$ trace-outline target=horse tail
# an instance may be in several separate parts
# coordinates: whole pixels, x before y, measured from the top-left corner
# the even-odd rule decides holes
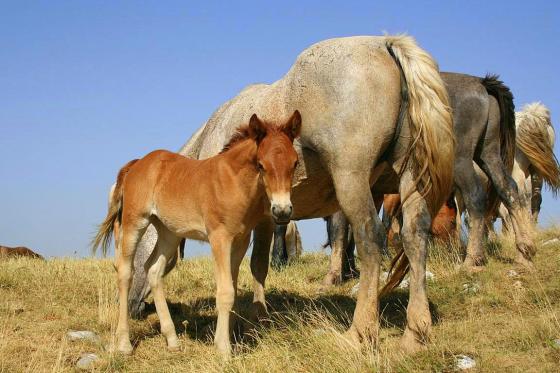
[[[389,276],[387,282],[381,290],[378,297],[382,298],[383,297],[399,285],[402,281],[410,269],[409,261],[403,250],[401,247],[391,262],[389,272]]]
[[[103,255],[106,255],[109,247],[113,231],[117,229],[120,224],[122,209],[123,187],[124,178],[128,173],[133,165],[138,161],[138,159],[134,159],[121,168],[118,174],[116,183],[112,186],[109,199],[108,213],[104,221],[99,226],[97,233],[93,239],[91,244],[93,253],[95,253],[98,247],[102,246]]]
[[[515,108],[513,101],[513,95],[510,89],[500,80],[498,75],[494,75],[487,74],[485,77],[480,79],[481,84],[484,86],[488,94],[492,96],[497,100],[500,113],[500,156],[507,171],[511,174],[513,166],[516,148]],[[488,197],[488,206],[487,213],[491,215],[494,214],[498,207],[500,202],[499,196],[494,188],[489,186]]]
[[[551,124],[549,109],[541,103],[537,102],[525,106],[516,116],[517,124],[517,145],[522,152],[526,155],[536,172],[542,177],[546,184],[550,187],[552,192],[556,196],[560,187],[560,167],[553,150],[554,142],[554,130]]]
[[[408,104],[408,119],[411,135],[411,140],[405,160],[399,174],[401,175],[408,169],[414,174],[417,189],[425,199],[432,215],[435,214],[451,193],[453,183],[454,141],[452,115],[448,95],[436,62],[429,54],[418,46],[412,37],[404,35],[386,36],[386,48],[399,68],[401,75],[401,93],[403,97],[401,106]],[[406,197],[401,198],[402,202],[412,194],[412,190]]]

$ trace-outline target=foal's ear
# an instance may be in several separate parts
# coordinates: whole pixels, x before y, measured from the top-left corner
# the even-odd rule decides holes
[[[295,110],[291,117],[288,121],[283,127],[283,130],[288,137],[293,141],[295,138],[299,137],[301,129],[301,125],[302,121],[301,116],[298,110]]]
[[[250,119],[249,124],[249,129],[250,137],[254,139],[258,143],[265,137],[267,133],[267,129],[264,123],[258,118],[257,114],[253,114]]]

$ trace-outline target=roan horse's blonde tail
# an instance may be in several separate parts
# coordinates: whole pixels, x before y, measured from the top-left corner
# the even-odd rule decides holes
[[[527,157],[536,171],[550,187],[554,195],[556,196],[560,187],[560,169],[558,161],[553,151],[554,141],[554,130],[551,124],[549,108],[538,102],[524,106],[521,112],[516,113],[517,133],[517,146]]]
[[[430,55],[418,46],[412,37],[403,35],[385,37],[387,48],[404,75],[408,92],[409,103],[408,118],[411,135],[411,143],[401,173],[408,169],[413,173],[418,190],[425,198],[430,211],[433,217],[450,194],[453,186],[453,169],[455,141],[453,134],[452,114],[446,89],[439,72],[438,65]],[[408,262],[406,256],[399,253],[394,261],[391,277],[381,293],[383,295],[399,284],[407,272]],[[407,195],[401,196],[403,203],[413,191],[409,191]]]
[[[118,174],[116,183],[111,192],[111,199],[109,203],[108,213],[104,221],[99,226],[98,231],[91,244],[93,253],[95,253],[98,247],[101,246],[104,255],[106,256],[113,232],[120,222],[122,207],[123,182],[126,175],[130,169],[139,159],[134,159],[121,168]]]

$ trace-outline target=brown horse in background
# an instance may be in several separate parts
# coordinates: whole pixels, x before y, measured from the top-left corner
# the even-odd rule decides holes
[[[251,231],[264,219],[272,217],[277,224],[288,224],[292,214],[290,194],[293,174],[299,157],[292,144],[300,132],[301,122],[300,112],[296,111],[287,122],[278,126],[262,121],[254,114],[247,125],[239,128],[219,155],[203,160],[190,159],[175,153],[160,150],[150,153],[140,160],[130,162],[119,172],[108,214],[93,242],[94,249],[102,245],[105,253],[113,231],[118,232],[116,259],[119,293],[119,318],[117,328],[117,347],[120,352],[131,353],[128,318],[128,295],[137,245],[149,224],[153,224],[157,230],[158,236],[156,247],[145,266],[160,321],[161,329],[170,350],[179,350],[179,341],[166,303],[162,280],[166,265],[177,253],[177,248],[182,238],[209,241],[215,262],[215,273],[217,285],[216,304],[218,315],[215,343],[219,351],[228,357],[231,353],[230,335],[230,318],[235,300],[239,267],[248,247]]]
[[[44,260],[44,257],[36,253],[30,249],[26,247],[15,247],[13,248],[4,246],[0,246],[0,258],[21,257],[27,257]]]
[[[432,238],[439,241],[446,242],[454,238],[458,238],[457,219],[457,207],[454,199],[454,195],[451,195],[446,202],[440,209],[432,221],[430,231]],[[400,205],[401,203],[399,194],[390,194],[384,196],[383,205],[383,221],[387,229],[388,244],[394,243],[395,235],[400,231],[400,223],[398,222],[400,218]]]

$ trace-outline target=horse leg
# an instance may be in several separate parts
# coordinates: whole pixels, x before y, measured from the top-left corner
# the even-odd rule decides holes
[[[238,278],[240,266],[249,246],[250,238],[250,234],[247,234],[246,236],[234,242],[231,253],[231,268],[232,278],[234,293],[234,298],[233,313],[236,315],[240,314],[238,312],[236,298],[237,300]],[[230,331],[232,330],[234,325],[237,321],[237,317],[236,319],[230,321]]]
[[[288,257],[285,237],[287,229],[287,225],[275,225],[274,236],[274,241],[272,253],[271,265],[274,269],[279,270],[287,265],[288,261]]]
[[[331,286],[336,284],[340,284],[343,280],[343,271],[344,252],[347,247],[347,240],[349,228],[349,223],[346,217],[342,211],[339,211],[327,218],[327,228],[329,244],[331,247],[330,264],[330,268],[323,281],[323,286]]]
[[[380,248],[383,244],[382,225],[377,214],[369,186],[369,174],[367,170],[353,172],[343,167],[332,172],[336,195],[342,210],[351,224],[357,248],[361,261],[361,277],[356,306],[352,323],[348,335],[352,341],[358,342],[362,339],[376,340],[379,325],[378,320],[379,313],[378,296],[378,287],[381,257]]]
[[[533,171],[530,176],[531,180],[531,208],[533,220],[535,224],[538,222],[538,216],[540,212],[542,201],[542,196],[541,192],[543,183],[542,177]]]
[[[166,273],[166,267],[170,261],[177,257],[177,248],[181,239],[176,236],[161,224],[157,224],[158,238],[155,248],[145,265],[147,272],[148,281],[152,292],[156,309],[160,323],[161,332],[166,339],[169,351],[177,351],[181,348],[179,342],[166,300],[163,284],[163,278]]]
[[[123,220],[120,229],[119,250],[116,251],[117,255],[116,263],[119,299],[119,316],[116,330],[117,350],[124,354],[131,354],[133,350],[130,340],[128,313],[128,296],[132,278],[133,269],[133,261],[138,243],[149,223],[148,219],[142,218],[133,221],[130,214],[123,214]]]
[[[403,247],[410,264],[410,279],[409,302],[407,308],[407,324],[402,339],[402,346],[408,352],[413,352],[425,346],[428,340],[432,323],[426,290],[426,280],[425,276],[426,270],[427,246],[431,223],[431,217],[425,200],[418,191],[410,192],[415,187],[414,176],[407,170],[401,178],[400,189],[401,196],[411,195],[403,202],[402,209],[403,220],[401,232]]]
[[[232,240],[228,233],[219,230],[210,233],[209,240],[211,246],[215,264],[216,292],[216,306],[218,314],[214,343],[218,351],[228,359],[231,354],[230,331],[230,321],[235,299],[235,295],[232,272]]]
[[[460,156],[460,152],[455,162],[455,184],[460,191],[468,214],[469,237],[467,247],[467,254],[463,265],[468,269],[470,269],[484,264],[486,260],[483,248],[484,227],[485,223],[484,217],[487,203],[485,195],[479,178],[476,174],[471,157]]]
[[[509,214],[513,231],[515,235],[518,254],[515,261],[532,268],[532,261],[536,248],[533,241],[532,232],[532,223],[529,204],[524,209],[516,183],[508,173],[500,156],[499,117],[492,112],[492,105],[488,123],[488,127],[484,141],[484,145],[480,156],[481,162],[481,167],[491,181]]]

